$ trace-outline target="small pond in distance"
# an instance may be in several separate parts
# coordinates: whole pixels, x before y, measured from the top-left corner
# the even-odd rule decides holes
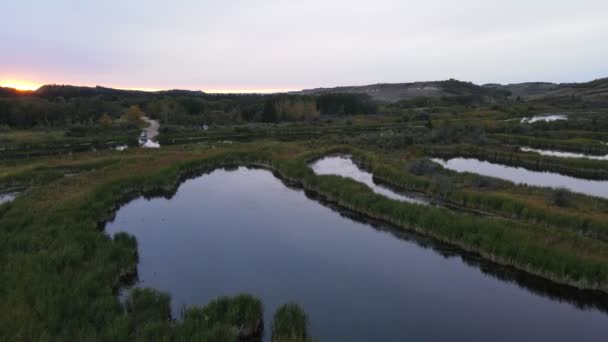
[[[429,202],[418,196],[397,193],[381,185],[376,184],[373,180],[373,175],[370,173],[361,169],[354,163],[350,157],[344,156],[332,156],[322,158],[314,162],[310,165],[316,175],[336,175],[355,180],[364,184],[371,188],[374,192],[396,200],[420,204],[427,204]]]
[[[518,167],[507,166],[471,158],[453,158],[446,161],[438,158],[431,159],[446,168],[459,172],[468,172],[507,180],[519,184],[525,184],[535,186],[558,188],[560,187],[565,188],[571,191],[597,197],[608,198],[608,181],[582,179],[550,172],[531,171],[524,168]]]
[[[339,212],[308,197],[304,191],[289,188],[268,171],[242,168],[234,170],[218,170],[184,182],[172,198],[135,199],[119,209],[114,220],[106,225],[108,235],[125,230],[137,238],[140,258],[138,286],[154,288],[171,294],[173,315],[177,318],[183,305],[204,304],[216,297],[246,292],[260,297],[264,303],[266,326],[265,341],[269,340],[269,325],[277,305],[291,301],[299,302],[310,317],[312,335],[323,341],[419,341],[426,340],[481,341],[495,340],[532,341],[562,340],[579,341],[608,340],[608,295],[562,287],[511,269],[488,264],[458,250],[412,234],[395,231],[384,225],[362,221],[344,212]]]
[[[542,115],[539,115],[530,117],[526,117],[521,119],[521,123],[532,123],[540,121],[550,122],[555,121],[564,120],[568,120],[568,115],[566,114],[546,114]]]
[[[12,201],[16,198],[17,194],[18,193],[0,193],[0,205],[4,203],[7,203]]]

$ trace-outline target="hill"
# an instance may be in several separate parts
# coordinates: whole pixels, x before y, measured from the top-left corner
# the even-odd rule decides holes
[[[419,98],[436,98],[467,97],[484,98],[487,102],[491,102],[506,98],[517,99],[527,101],[570,98],[575,97],[588,101],[608,101],[608,77],[588,82],[580,83],[565,83],[533,82],[513,84],[493,84],[477,85],[473,83],[455,80],[403,83],[385,83],[357,86],[345,86],[330,88],[316,88],[293,92],[294,94],[311,95],[319,95],[343,93],[364,94],[377,101],[391,103]]]
[[[430,98],[453,97],[478,97],[501,98],[509,95],[508,91],[476,85],[470,82],[465,82],[452,79],[443,81],[414,82],[410,83],[386,83],[358,86],[350,86],[330,88],[319,88],[303,90],[295,93],[305,95],[320,95],[342,93],[365,94],[377,101],[389,103],[394,103],[399,101],[425,97]]]
[[[25,95],[29,95],[33,93],[32,91],[20,90],[14,88],[4,87],[0,87],[0,98],[5,97],[17,97]]]
[[[563,83],[559,84],[555,83],[536,82],[503,85],[497,84],[487,84],[482,87],[490,89],[501,90],[510,92],[512,97],[528,101],[535,100],[555,99],[576,97],[588,101],[608,101],[608,77],[587,82],[581,83]]]
[[[145,96],[154,95],[177,96],[200,96],[206,94],[201,91],[179,90],[149,91],[116,89],[98,86],[94,87],[63,85],[54,85],[44,85],[34,92],[34,95],[45,98],[62,97],[66,98],[79,97],[85,97],[102,95],[113,96]]]

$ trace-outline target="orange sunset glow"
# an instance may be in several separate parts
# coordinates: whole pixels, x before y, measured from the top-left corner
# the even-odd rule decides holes
[[[202,89],[201,90],[208,93],[245,93],[252,94],[256,93],[260,94],[288,92],[298,90],[291,88],[237,88],[222,88],[214,89],[216,88],[206,89],[202,87],[194,90]],[[15,89],[25,91],[33,91],[45,84],[30,81],[11,79],[0,79],[0,87],[14,88]],[[174,87],[161,88],[157,87],[144,87],[122,86],[102,85],[111,88],[127,90],[132,90],[147,91],[151,92],[158,91],[165,89],[173,89]],[[77,86],[82,86],[79,84],[71,84]]]
[[[36,90],[42,85],[40,84],[28,81],[16,80],[0,80],[0,86],[3,87],[14,88],[20,90]]]

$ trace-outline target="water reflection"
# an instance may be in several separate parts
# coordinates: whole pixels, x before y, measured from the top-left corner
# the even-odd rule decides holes
[[[17,194],[18,193],[0,193],[0,205],[6,203],[13,201],[16,198]]]
[[[579,153],[567,152],[547,150],[537,149],[526,147],[521,147],[520,150],[524,152],[531,152],[547,156],[550,156],[566,158],[583,158],[597,160],[608,160],[608,155],[600,156],[590,155]]]
[[[383,195],[389,198],[410,203],[425,204],[426,206],[429,202],[419,197],[397,193],[387,188],[377,184],[374,182],[372,173],[364,171],[355,164],[350,157],[344,156],[328,156],[314,162],[310,165],[315,174],[322,175],[336,175],[352,179],[367,185],[369,187],[376,193]]]
[[[506,282],[517,284],[521,288],[550,299],[569,303],[580,309],[597,309],[608,314],[608,295],[599,291],[577,290],[569,286],[555,283],[519,270],[513,267],[500,265],[489,261],[474,253],[466,252],[459,248],[416,233],[396,229],[383,223],[334,206],[330,204],[324,204],[339,212],[343,216],[359,222],[365,222],[375,229],[389,234],[404,241],[416,243],[419,247],[432,250],[446,258],[459,258],[466,264],[480,269],[483,273]]]
[[[549,115],[539,115],[530,117],[526,117],[521,119],[521,123],[532,123],[542,121],[549,122],[563,120],[568,120],[568,115],[564,114],[551,114]]]
[[[264,302],[267,327],[273,312],[279,304],[289,301],[299,302],[310,316],[312,334],[323,341],[510,340],[599,340],[608,338],[608,316],[604,312],[608,302],[603,294],[560,287],[506,267],[499,267],[430,239],[395,230],[379,222],[365,220],[351,212],[340,211],[338,215],[332,208],[311,199],[303,192],[288,188],[268,171],[240,168],[231,171],[221,170],[184,182],[173,196],[149,199],[139,198],[123,206],[106,228],[109,234],[124,230],[137,237],[140,260],[139,269],[139,286],[153,287],[171,293],[174,316],[178,314],[183,305],[203,304],[218,296],[246,292],[259,296]]]
[[[469,172],[491,177],[501,178],[519,184],[523,184],[535,186],[557,188],[565,188],[571,191],[597,197],[608,198],[608,181],[591,180],[581,179],[550,172],[531,171],[521,167],[514,167],[497,164],[470,158],[453,158],[446,161],[434,157],[433,161],[440,164],[444,167],[459,172]]]

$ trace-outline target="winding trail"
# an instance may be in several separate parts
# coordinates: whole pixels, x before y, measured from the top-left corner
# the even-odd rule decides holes
[[[160,125],[158,121],[151,119],[147,116],[143,116],[142,119],[149,125],[142,130],[145,132],[145,141],[140,143],[141,146],[145,148],[159,148],[160,145],[155,139],[157,135],[158,137]]]
[[[154,140],[155,137],[158,136],[159,132],[160,125],[158,121],[156,120],[151,119],[147,116],[143,116],[142,119],[149,125],[144,130],[146,133],[146,138],[149,140]]]

